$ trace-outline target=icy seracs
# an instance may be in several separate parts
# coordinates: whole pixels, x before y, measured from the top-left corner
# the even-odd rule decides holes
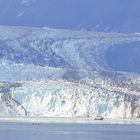
[[[122,90],[115,91],[114,89],[110,89],[106,86],[104,88],[96,85],[90,86],[85,83],[78,83],[70,82],[62,80],[52,80],[44,81],[36,81],[20,83],[21,85],[17,86],[17,82],[15,85],[10,85],[11,88],[8,92],[10,93],[8,95],[4,94],[1,94],[1,100],[0,104],[1,108],[1,115],[16,116],[49,117],[92,117],[101,116],[105,118],[139,118],[140,112],[140,97],[138,94],[128,93]]]
[[[0,77],[0,116],[27,116],[50,117],[92,117],[101,116],[105,118],[140,118],[140,78],[139,73],[137,73],[112,70],[114,69],[108,65],[106,58],[106,51],[115,45],[135,43],[136,42],[140,42],[140,35],[138,34],[101,33],[97,33],[85,31],[62,30],[46,28],[36,28],[14,27],[0,26]],[[125,45],[127,51],[127,45]]]

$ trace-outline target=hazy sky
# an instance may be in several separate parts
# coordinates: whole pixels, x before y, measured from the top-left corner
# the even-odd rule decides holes
[[[21,4],[21,0],[0,0],[0,24],[11,25],[37,26],[47,26],[57,28],[83,28],[81,27],[101,31],[109,31],[130,32],[140,32],[140,0],[33,0],[36,2],[30,2],[29,4],[25,3]]]

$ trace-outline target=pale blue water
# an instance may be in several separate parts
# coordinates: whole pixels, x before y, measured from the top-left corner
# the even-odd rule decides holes
[[[43,124],[23,123],[0,123],[0,140],[140,140],[140,126],[138,125],[118,125],[96,124],[49,124]]]

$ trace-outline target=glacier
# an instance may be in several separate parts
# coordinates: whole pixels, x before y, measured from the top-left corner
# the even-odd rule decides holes
[[[94,117],[101,116],[105,118],[116,118],[131,119],[140,118],[140,86],[139,63],[136,63],[140,57],[139,53],[140,37],[139,33],[124,34],[122,33],[110,33],[86,31],[82,31],[59,29],[54,29],[46,27],[40,28],[16,27],[0,26],[0,116],[18,116],[41,117]],[[118,67],[113,67],[117,63]],[[126,58],[124,53],[128,54]]]

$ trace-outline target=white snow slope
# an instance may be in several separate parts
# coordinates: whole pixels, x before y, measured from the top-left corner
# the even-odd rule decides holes
[[[90,32],[86,31],[79,31],[65,30],[51,29],[46,27],[42,28],[11,27],[4,26],[0,26],[0,94],[0,116],[20,116],[59,117],[91,117],[102,116],[105,118],[140,118],[140,78],[139,73],[135,73],[134,69],[136,57],[131,57],[131,67],[123,63],[119,65],[120,70],[125,65],[125,71],[119,71],[115,69],[109,64],[107,59],[108,55],[108,50],[114,48],[119,49],[119,46],[125,44],[126,50],[127,53],[127,46],[133,50],[139,59],[140,55],[136,53],[139,49],[139,45],[136,45],[134,51],[132,46],[136,43],[140,44],[140,34],[101,33]],[[123,61],[127,59],[122,56]]]

